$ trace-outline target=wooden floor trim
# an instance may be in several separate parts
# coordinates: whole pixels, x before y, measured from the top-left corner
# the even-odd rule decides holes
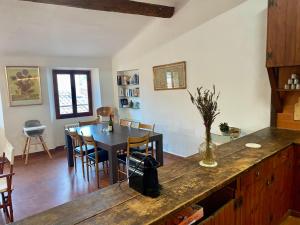
[[[42,154],[48,154],[43,150],[38,152],[33,152],[29,153],[29,157],[32,156],[40,156]],[[65,146],[59,146],[53,149],[49,149],[50,153],[53,153],[59,151],[63,151]],[[22,159],[22,155],[16,155],[15,158],[17,160]]]
[[[300,218],[300,212],[294,210],[290,210],[289,212],[289,216],[291,216],[295,217]]]

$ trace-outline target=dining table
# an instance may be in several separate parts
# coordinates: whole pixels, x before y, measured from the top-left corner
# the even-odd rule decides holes
[[[120,126],[119,124],[114,124],[113,128],[113,132],[107,132],[107,123],[99,123],[101,124],[83,126],[81,127],[69,128],[70,131],[75,131],[81,136],[93,136],[98,148],[108,151],[109,165],[109,174],[110,184],[115,184],[118,180],[118,170],[117,168],[118,164],[117,151],[127,149],[127,143],[128,137],[141,137],[149,134],[149,142],[154,142],[155,156],[156,159],[162,167],[164,163],[163,158],[163,136],[162,134],[151,131],[124,126]],[[65,130],[65,137],[67,152],[68,163],[69,167],[74,167],[73,154],[72,141],[68,134],[67,130]]]

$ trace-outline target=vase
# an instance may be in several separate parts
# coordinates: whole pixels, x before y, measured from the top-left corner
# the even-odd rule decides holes
[[[205,141],[201,144],[199,150],[202,157],[202,160],[199,162],[200,166],[207,167],[216,167],[218,164],[215,159],[215,155],[214,153],[217,147],[216,144],[215,144],[212,142],[210,134],[209,133],[209,137],[206,137]]]

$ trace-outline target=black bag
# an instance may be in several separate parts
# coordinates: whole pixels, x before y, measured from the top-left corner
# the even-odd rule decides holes
[[[160,187],[158,179],[157,167],[159,166],[159,162],[156,161],[152,156],[143,154],[142,153],[134,152],[129,158],[128,174],[129,176],[129,186],[144,195],[152,197],[158,197],[160,194]]]

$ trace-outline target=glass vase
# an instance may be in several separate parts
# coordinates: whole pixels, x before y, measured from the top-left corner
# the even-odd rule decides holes
[[[206,138],[204,142],[200,145],[199,149],[201,156],[202,160],[199,162],[200,166],[207,167],[216,167],[218,164],[215,159],[215,154],[214,154],[217,147],[216,144],[213,143],[211,139],[211,137],[207,138]]]

